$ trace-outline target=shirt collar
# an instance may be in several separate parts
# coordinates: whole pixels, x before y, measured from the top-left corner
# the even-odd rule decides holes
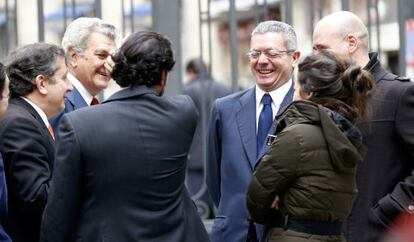
[[[49,122],[48,121],[47,116],[43,110],[38,106],[34,103],[28,99],[24,97],[21,96],[21,98],[31,105],[36,111],[39,115],[46,126],[47,127],[49,126]]]
[[[93,98],[93,94],[92,96],[86,89],[82,83],[74,76],[70,73],[68,73],[67,77],[68,79],[77,90],[80,94],[87,104],[89,106]]]
[[[256,91],[256,108],[258,108],[261,103],[261,100],[264,94],[269,93],[272,99],[272,103],[275,104],[276,107],[279,107],[283,100],[286,95],[290,89],[292,84],[292,80],[290,80],[278,88],[270,92],[267,92],[263,91],[256,83],[255,93]]]

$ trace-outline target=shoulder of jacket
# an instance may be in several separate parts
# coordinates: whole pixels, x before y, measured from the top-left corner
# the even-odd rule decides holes
[[[395,80],[402,81],[406,82],[411,81],[410,77],[402,76],[397,76],[395,79]]]
[[[396,80],[397,81],[407,82],[411,80],[410,77],[396,75],[391,73],[387,73],[382,79],[390,81]]]

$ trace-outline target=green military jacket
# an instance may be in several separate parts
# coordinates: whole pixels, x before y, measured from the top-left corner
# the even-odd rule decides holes
[[[356,172],[357,164],[362,161],[365,151],[359,130],[349,121],[337,113],[322,106],[309,101],[295,101],[276,119],[278,123],[274,139],[265,155],[260,159],[252,178],[247,195],[247,206],[252,217],[257,223],[270,224],[278,216],[286,216],[299,220],[330,221],[338,221],[344,219],[350,211],[357,192],[356,185]],[[276,195],[280,197],[279,211],[270,207]]]

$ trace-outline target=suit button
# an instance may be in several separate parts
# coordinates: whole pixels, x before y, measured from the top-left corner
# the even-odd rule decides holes
[[[412,213],[414,212],[414,206],[413,205],[409,205],[408,208],[409,212]]]

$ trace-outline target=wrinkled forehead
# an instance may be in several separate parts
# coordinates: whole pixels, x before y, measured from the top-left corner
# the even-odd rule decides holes
[[[260,34],[256,34],[251,37],[250,48],[251,49],[267,49],[274,48],[272,49],[284,50],[286,46],[285,39],[282,33],[267,32],[269,33]]]

